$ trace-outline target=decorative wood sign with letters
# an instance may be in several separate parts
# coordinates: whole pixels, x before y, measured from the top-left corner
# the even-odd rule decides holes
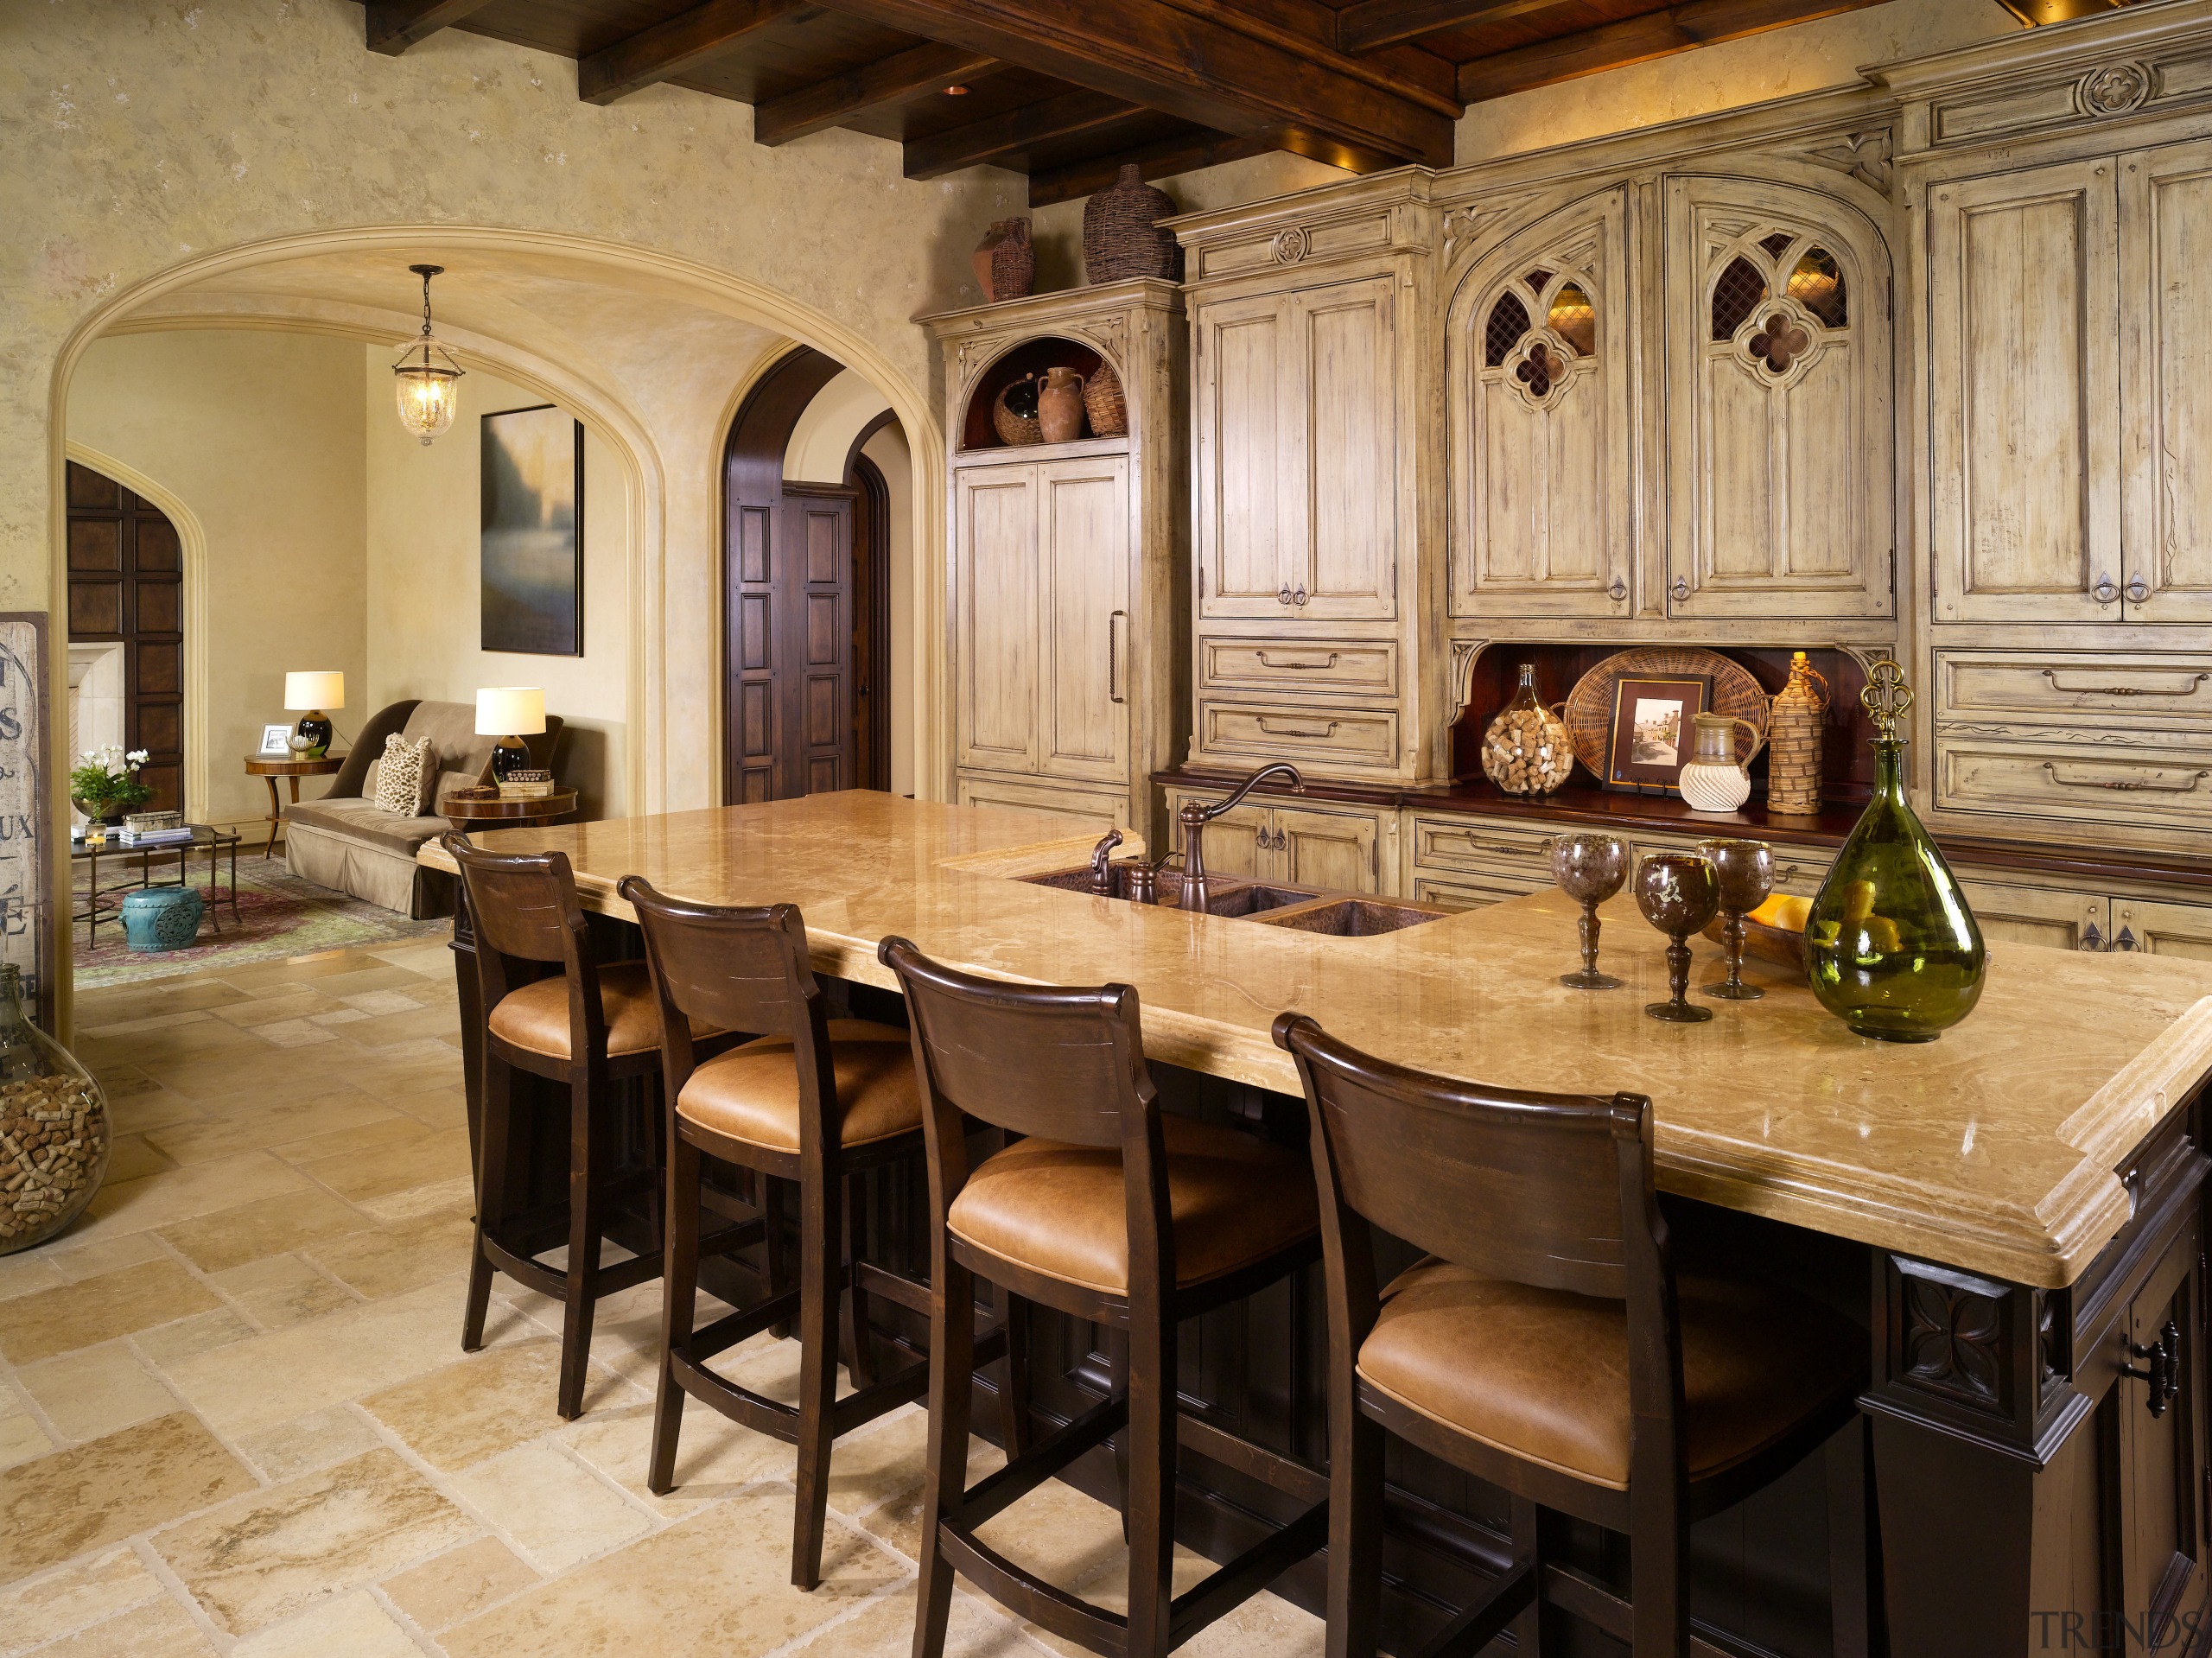
[[[0,960],[19,967],[24,994],[41,1026],[52,1030],[54,988],[51,965],[56,943],[49,921],[48,880],[48,806],[42,786],[48,766],[47,670],[47,614],[37,612],[0,613]]]

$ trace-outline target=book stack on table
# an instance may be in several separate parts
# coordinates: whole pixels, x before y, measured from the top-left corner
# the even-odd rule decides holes
[[[117,838],[122,847],[143,848],[189,843],[194,836],[192,828],[183,823],[180,811],[162,811],[127,816]]]

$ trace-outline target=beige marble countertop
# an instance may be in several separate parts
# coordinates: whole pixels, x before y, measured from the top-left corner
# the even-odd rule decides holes
[[[1783,971],[1751,962],[1745,976],[1769,990],[1757,1003],[1713,1002],[1711,1023],[1676,1026],[1644,1017],[1643,1005],[1665,995],[1664,943],[1623,897],[1606,908],[1602,966],[1627,982],[1613,992],[1569,991],[1556,978],[1577,964],[1573,905],[1554,891],[1370,938],[1329,937],[1034,886],[1009,877],[1082,864],[1092,835],[1048,813],[944,806],[856,791],[758,806],[479,835],[487,848],[567,851],[591,906],[626,915],[612,886],[626,873],[695,900],[800,905],[821,970],[880,985],[891,981],[874,953],[881,937],[899,932],[949,963],[1019,981],[1134,984],[1141,997],[1147,1050],[1159,1059],[1295,1094],[1295,1072],[1268,1034],[1276,1013],[1299,1008],[1348,1041],[1408,1065],[1503,1085],[1591,1092],[1640,1091],[1656,1102],[1662,1184],[1669,1191],[1998,1277],[2045,1286],[2070,1283],[2127,1218],[2128,1199],[2114,1169],[2212,1068],[2212,964],[2137,955],[2090,955],[2008,944],[1993,947],[1985,994],[1971,1018],[1933,1044],[1899,1046],[1855,1037]],[[1718,947],[1697,939],[1693,986],[1719,977]],[[452,867],[433,842],[423,861]]]

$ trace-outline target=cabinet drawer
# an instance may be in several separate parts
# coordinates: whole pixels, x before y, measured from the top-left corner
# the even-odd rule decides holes
[[[2212,962],[2212,906],[2115,897],[2111,905],[2111,950],[2133,950]]]
[[[1414,848],[1413,861],[1415,870],[1510,872],[1526,876],[1530,884],[1521,890],[1532,891],[1549,884],[1549,846],[1558,830],[1453,816],[1415,816],[1413,820]]]
[[[1246,754],[1318,764],[1386,769],[1395,765],[1398,756],[1398,715],[1395,710],[1313,709],[1255,703],[1200,702],[1199,740],[1202,749],[1211,754]]]
[[[1986,942],[1992,945],[2024,944],[2057,949],[2095,951],[2105,949],[2112,929],[2109,900],[2101,893],[1994,882],[1964,876],[1960,884]]]
[[[2097,722],[2212,723],[2212,656],[2156,653],[1999,652],[1942,650],[1936,652],[1940,717],[1977,719],[2012,716],[2060,721],[2086,715]]]
[[[1336,692],[1367,696],[1395,696],[1397,689],[1396,645],[1391,642],[1301,639],[1294,643],[1230,638],[1201,639],[1201,685],[1210,688]]]
[[[1127,830],[1132,823],[1128,791],[1086,790],[1039,778],[1011,778],[962,771],[957,777],[956,802],[962,805],[994,806],[1053,812],[1093,823],[1101,829],[1115,826]]]
[[[1542,890],[1547,881],[1519,880],[1512,876],[1470,873],[1443,877],[1417,873],[1413,880],[1411,897],[1417,902],[1459,911],[1478,908]]]
[[[2212,756],[2144,752],[2134,756],[2061,740],[2016,745],[1986,743],[1942,735],[1936,734],[1937,803],[1948,810],[2020,814],[2088,821],[2200,829],[2212,825]]]

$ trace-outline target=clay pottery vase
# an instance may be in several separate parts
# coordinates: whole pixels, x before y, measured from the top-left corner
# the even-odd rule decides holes
[[[1082,436],[1084,417],[1084,378],[1070,367],[1053,367],[1047,369],[1038,396],[1038,418],[1045,443],[1073,441]]]

